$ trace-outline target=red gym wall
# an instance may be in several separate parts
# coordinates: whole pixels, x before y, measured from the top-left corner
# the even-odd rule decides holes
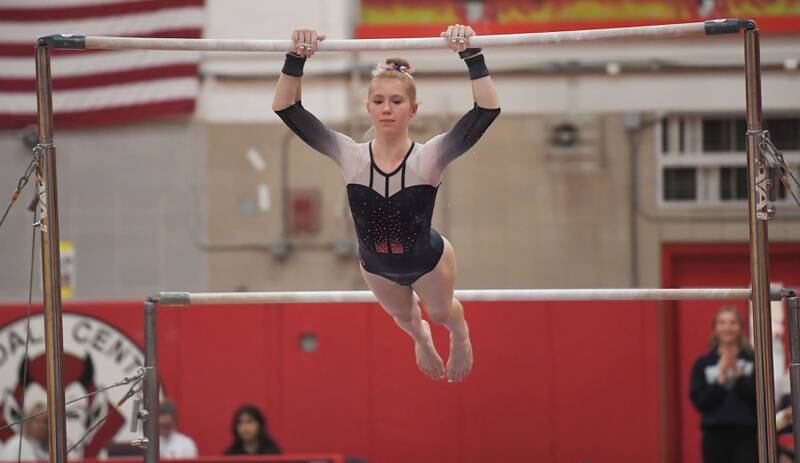
[[[370,462],[577,462],[619,462],[622,451],[630,462],[656,461],[658,453],[658,401],[654,306],[640,303],[532,304],[467,304],[476,354],[475,373],[463,384],[453,385],[427,380],[415,367],[411,342],[375,304],[208,307],[162,310],[159,322],[160,361],[164,390],[177,401],[181,429],[196,438],[202,454],[220,453],[230,441],[230,418],[236,406],[253,401],[267,411],[273,433],[286,451],[305,453],[342,453],[365,457]],[[128,333],[141,346],[143,339],[142,303],[136,302],[66,304],[65,310],[95,316]],[[298,337],[305,332],[318,334],[319,350],[308,354],[298,350]],[[0,326],[25,313],[18,305],[0,310]],[[444,350],[447,341],[445,333],[437,329],[436,343]]]
[[[454,385],[427,380],[414,366],[412,343],[375,304],[221,306],[162,309],[159,320],[159,347],[163,387],[179,408],[181,429],[196,439],[202,454],[220,454],[230,441],[230,417],[237,406],[250,401],[266,410],[273,434],[286,451],[302,453],[340,453],[367,458],[370,463],[431,462],[644,462],[668,461],[699,462],[698,418],[686,399],[689,369],[695,357],[705,350],[710,320],[719,303],[658,304],[653,302],[591,302],[583,303],[466,303],[476,354],[475,371],[465,383]],[[664,251],[664,286],[743,286],[748,283],[747,246],[665,246]],[[129,335],[139,346],[143,344],[142,302],[66,303],[65,311],[98,317]],[[800,245],[773,245],[772,280],[800,287]],[[24,315],[23,305],[0,307],[0,327]],[[310,354],[299,349],[299,336],[309,333],[317,334],[320,348]],[[434,337],[440,349],[446,351],[446,333],[437,328]],[[659,319],[664,320],[667,331],[659,331]]]

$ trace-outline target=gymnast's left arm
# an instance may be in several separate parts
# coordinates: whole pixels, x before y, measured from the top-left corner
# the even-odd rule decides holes
[[[481,48],[469,48],[469,37],[474,36],[474,32],[471,27],[462,25],[453,25],[440,35],[447,40],[448,47],[458,53],[467,66],[471,83],[474,102],[473,108],[460,118],[447,133],[432,138],[424,147],[432,154],[420,161],[428,163],[426,170],[429,174],[429,180],[433,185],[439,182],[446,166],[453,160],[468,151],[480,138],[500,113],[500,105],[495,86],[485,62]]]
[[[467,66],[472,86],[473,99],[477,107],[490,110],[499,110],[500,106],[495,86],[485,62],[482,49],[470,47],[470,40],[475,34],[470,26],[457,25],[449,26],[447,30],[440,35],[447,39],[449,48],[458,53]]]

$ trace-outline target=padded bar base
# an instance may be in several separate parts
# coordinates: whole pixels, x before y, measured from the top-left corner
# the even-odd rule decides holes
[[[58,34],[56,35],[44,36],[39,38],[37,42],[39,46],[49,46],[58,49],[86,49],[86,35]]]
[[[735,34],[739,32],[743,29],[755,29],[755,22],[751,20],[731,19],[720,19],[716,20],[709,20],[705,21],[705,31],[706,35]]]

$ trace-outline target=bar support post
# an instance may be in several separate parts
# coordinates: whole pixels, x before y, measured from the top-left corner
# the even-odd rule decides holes
[[[800,428],[795,417],[800,417],[800,300],[795,294],[787,298],[788,306],[790,353],[790,380],[791,402],[793,421],[794,448],[795,458],[800,454]]]
[[[149,298],[144,305],[145,327],[144,333],[145,339],[145,350],[143,394],[145,413],[142,418],[145,450],[144,457],[144,463],[158,463],[160,456],[159,452],[160,438],[158,421],[159,417],[159,384],[157,364],[157,326],[158,304],[154,298]]]
[[[49,443],[49,463],[65,463],[67,459],[66,436],[65,401],[63,378],[63,331],[60,274],[59,230],[57,196],[55,147],[53,143],[53,118],[50,58],[50,47],[40,42],[36,48],[36,73],[38,116],[38,150],[42,157],[37,168],[37,185],[39,225],[41,240],[44,315],[47,374],[47,396]]]
[[[766,163],[760,149],[762,138],[762,110],[759,32],[754,22],[749,22],[744,33],[746,93],[746,110],[747,126],[746,143],[747,155],[750,255],[754,336],[759,463],[777,463],[777,453],[772,343],[770,293],[768,264],[768,236],[767,222],[773,213],[768,206],[768,188]]]

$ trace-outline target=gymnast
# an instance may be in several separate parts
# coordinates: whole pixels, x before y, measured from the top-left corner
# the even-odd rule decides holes
[[[480,48],[469,48],[469,38],[475,35],[471,27],[457,24],[448,27],[441,35],[449,48],[458,53],[467,66],[475,105],[446,133],[437,135],[423,144],[409,140],[409,122],[417,113],[416,89],[412,75],[414,70],[405,59],[390,58],[376,67],[369,88],[366,108],[374,129],[374,140],[359,144],[349,137],[326,127],[301,105],[301,84],[305,60],[315,54],[318,43],[326,37],[310,29],[299,29],[292,32],[293,49],[288,52],[274,95],[273,109],[289,128],[313,149],[333,159],[339,166],[345,179],[349,203],[358,239],[362,276],[384,310],[392,316],[397,324],[414,339],[417,365],[429,378],[460,382],[470,373],[473,363],[473,353],[462,305],[454,296],[456,262],[453,246],[431,226],[436,194],[446,166],[473,146],[500,112],[499,100]],[[450,354],[446,368],[434,345],[429,324],[423,320],[419,304],[420,299],[431,321],[446,326],[450,334]]]

